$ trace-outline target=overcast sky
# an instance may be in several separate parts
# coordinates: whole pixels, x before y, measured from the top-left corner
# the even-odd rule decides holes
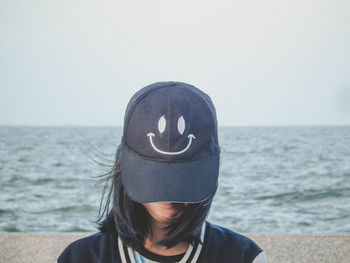
[[[157,81],[171,80],[191,83],[209,94],[216,106],[219,125],[350,125],[350,0],[328,0],[264,0],[232,1],[178,0],[70,1],[0,0],[0,125],[122,125],[126,105],[133,93],[144,86]]]

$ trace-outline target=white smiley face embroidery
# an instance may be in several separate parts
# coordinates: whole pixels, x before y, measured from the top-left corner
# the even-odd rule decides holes
[[[154,145],[152,138],[153,137],[155,136],[154,133],[148,133],[147,135],[149,138],[151,145],[153,148],[155,150],[160,153],[165,154],[171,155],[175,155],[183,153],[188,150],[192,142],[192,139],[195,139],[195,136],[193,134],[189,134],[187,137],[189,138],[189,141],[187,145],[183,150],[175,152],[168,152],[160,150]],[[183,117],[184,116],[180,116],[178,120],[177,125],[178,132],[182,135],[185,129],[185,121]],[[161,116],[158,122],[158,129],[161,134],[164,132],[166,125],[166,120],[164,116],[165,115]]]

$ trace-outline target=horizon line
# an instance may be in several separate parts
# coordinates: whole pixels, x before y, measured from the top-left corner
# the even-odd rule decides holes
[[[232,124],[228,125],[218,125],[218,128],[223,127],[221,128],[230,127],[343,127],[350,126],[350,124],[242,124]],[[0,124],[0,127],[34,127],[32,128],[39,127],[72,127],[112,127],[119,127],[121,128],[125,125],[113,125],[105,124],[101,125],[95,124]]]

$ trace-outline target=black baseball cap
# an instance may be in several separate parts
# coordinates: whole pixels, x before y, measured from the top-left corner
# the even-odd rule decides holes
[[[218,183],[220,148],[218,142],[217,123],[216,112],[212,101],[208,95],[194,86],[183,82],[156,82],[141,89],[133,95],[128,104],[125,112],[123,133],[121,141],[121,157],[120,161],[121,175],[121,180],[128,196],[133,200],[140,203],[163,202],[200,202],[215,195]]]

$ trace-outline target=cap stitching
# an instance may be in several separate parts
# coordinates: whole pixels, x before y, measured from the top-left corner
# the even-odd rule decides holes
[[[216,124],[215,117],[214,119],[213,113],[210,108],[202,97],[191,90],[188,91],[191,92],[193,94],[198,95],[196,96],[200,99],[202,107],[207,111],[209,110],[210,114],[209,114],[211,117],[211,119],[215,128],[214,127],[214,132],[217,139],[217,128],[215,124]]]
[[[129,112],[127,112],[128,115],[126,120],[125,121],[123,129],[123,133],[126,137],[126,129],[128,126],[129,121],[132,114],[138,104],[144,97],[157,90],[158,89],[166,87],[168,83],[164,83],[164,85],[155,87],[152,88],[140,96],[135,100],[134,104]],[[123,135],[122,139],[123,140],[125,141],[126,139]]]
[[[169,90],[170,88],[169,100],[170,98],[169,106],[170,110],[169,108],[169,116],[170,114],[169,119],[169,148],[168,148],[171,153],[172,151],[172,123],[173,111],[172,113],[173,107],[173,87],[172,89],[170,85]]]

